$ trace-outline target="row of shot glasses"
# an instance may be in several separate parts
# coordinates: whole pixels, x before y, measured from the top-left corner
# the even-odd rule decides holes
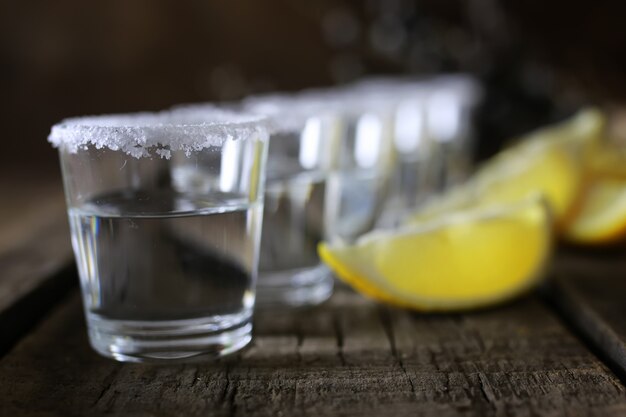
[[[471,168],[472,113],[480,97],[480,90],[473,78],[459,75],[417,80],[394,78],[367,79],[342,87],[248,97],[239,102],[178,105],[162,112],[69,118],[53,127],[49,139],[59,149],[73,244],[78,267],[91,345],[101,354],[121,361],[150,361],[195,360],[226,355],[245,347],[252,339],[252,317],[255,306],[277,310],[318,305],[330,297],[335,283],[331,272],[318,260],[317,245],[323,240],[351,242],[375,228],[392,227],[434,193],[463,180]]]

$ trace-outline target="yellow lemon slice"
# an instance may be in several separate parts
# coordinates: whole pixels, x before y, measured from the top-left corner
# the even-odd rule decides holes
[[[572,220],[566,227],[563,233],[565,238],[570,241],[583,244],[598,244],[612,242],[626,235],[626,177],[612,177],[604,176],[595,178],[591,183],[584,194],[579,208]]]
[[[537,192],[543,193],[558,222],[566,217],[578,193],[582,176],[580,160],[565,149],[558,146],[548,146],[538,143],[520,151],[513,149],[502,154],[490,166],[486,166],[476,177],[480,204],[511,202]]]
[[[339,277],[358,291],[374,299],[422,311],[453,310],[481,307],[506,300],[526,290],[535,284],[541,275],[542,268],[549,255],[551,246],[550,218],[543,199],[536,194],[516,203],[448,214],[417,225],[405,226],[398,230],[373,232],[362,237],[353,245],[320,243],[319,250],[320,257]]]

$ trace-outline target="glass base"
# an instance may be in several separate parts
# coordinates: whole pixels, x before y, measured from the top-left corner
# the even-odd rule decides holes
[[[257,287],[256,305],[261,308],[287,306],[290,307],[299,307],[314,306],[320,304],[328,299],[332,295],[334,284],[334,279],[328,268],[323,265],[319,265],[315,267],[273,272],[260,272]]]
[[[214,359],[236,352],[250,343],[252,336],[251,310],[246,310],[241,313],[184,320],[158,321],[134,321],[105,319],[96,314],[88,313],[87,320],[90,343],[97,352],[106,357],[125,362],[191,362]]]

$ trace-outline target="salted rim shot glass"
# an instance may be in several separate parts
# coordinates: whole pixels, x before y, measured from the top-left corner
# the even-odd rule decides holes
[[[264,119],[259,116],[217,110],[199,115],[175,115],[170,112],[129,114],[72,118],[53,126],[48,139],[59,151],[73,246],[79,273],[89,338],[92,347],[103,356],[129,362],[188,361],[219,357],[237,351],[250,343],[263,208],[264,178],[268,134]]]
[[[259,269],[258,300],[260,307],[276,307],[283,306],[298,307],[318,305],[333,295],[334,279],[328,268],[322,264],[317,253],[317,245],[328,236],[326,228],[328,207],[327,194],[328,180],[332,166],[333,152],[340,133],[342,120],[338,112],[327,106],[325,102],[303,95],[283,93],[248,97],[243,103],[244,110],[269,117],[270,141],[266,173],[265,202],[263,222],[265,229],[261,242]]]
[[[317,305],[325,301],[332,295],[334,280],[330,270],[322,264],[317,253],[318,243],[326,237],[327,181],[332,161],[333,144],[338,138],[341,122],[337,113],[321,102],[289,93],[277,93],[248,97],[238,104],[243,111],[267,117],[270,140],[268,150],[263,219],[263,231],[261,239],[257,291],[257,307],[271,309],[306,307]],[[189,115],[215,111],[216,107],[211,103],[178,105],[171,110],[176,113]]]

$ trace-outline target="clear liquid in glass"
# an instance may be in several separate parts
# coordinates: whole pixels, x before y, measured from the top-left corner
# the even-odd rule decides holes
[[[380,217],[387,197],[389,181],[386,177],[372,170],[358,170],[350,172],[338,172],[331,175],[328,180],[329,187],[327,208],[328,213],[327,224],[328,235],[330,240],[353,241],[363,234],[373,229]]]
[[[255,295],[253,291],[255,246],[259,243],[262,206],[238,195],[213,193],[210,197],[187,195],[168,190],[160,191],[145,190],[120,192],[96,197],[69,212],[73,246],[78,262],[91,343],[95,349],[106,355],[129,361],[146,359],[187,359],[195,357],[223,355],[239,349],[250,341],[252,307]]]
[[[289,175],[287,179],[267,178],[263,219],[264,231],[261,242],[259,266],[258,298],[257,303],[262,306],[281,305],[299,306],[319,304],[331,296],[334,281],[327,268],[321,264],[317,252],[317,245],[324,238],[326,187],[326,174],[319,172],[309,172],[305,171],[294,175]]]

